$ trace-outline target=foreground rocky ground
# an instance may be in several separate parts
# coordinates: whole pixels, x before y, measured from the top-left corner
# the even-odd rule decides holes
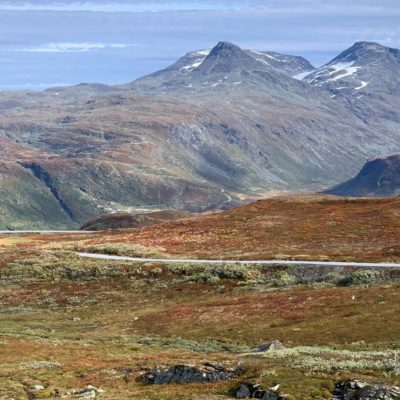
[[[130,232],[43,235],[33,234],[0,236],[0,399],[92,398],[107,399],[227,399],[236,397],[241,384],[251,384],[264,398],[309,399],[347,399],[398,398],[397,389],[382,389],[400,385],[400,272],[369,270],[248,266],[230,265],[140,264],[81,259],[75,254],[77,250],[144,257],[192,254],[175,245],[192,226],[203,230],[203,253],[210,252],[208,240],[216,230],[214,225],[206,236],[205,221],[217,222],[214,214],[202,220],[177,222]],[[393,225],[386,227],[397,238],[394,214],[398,211],[397,200],[380,204],[370,203],[358,212],[360,235],[355,234],[356,220],[350,221],[341,241],[336,230],[355,209],[342,208],[344,203],[311,203],[314,215],[318,216],[318,207],[329,207],[328,219],[337,224],[324,224],[320,257],[333,258],[334,245],[348,240],[354,245],[356,255],[364,249],[365,258],[380,261],[398,261],[391,243],[381,246],[384,225],[390,216]],[[229,243],[236,243],[237,252],[248,259],[273,249],[255,247],[251,254],[244,240],[241,247],[237,238],[249,232],[249,221],[244,221],[244,207],[221,215],[217,228],[226,230],[220,241],[221,252],[227,252]],[[296,251],[297,230],[303,229],[304,253],[314,255],[317,247],[306,221],[311,212],[302,201],[304,221],[298,218],[296,227],[281,239],[282,247],[291,242]],[[277,229],[264,223],[273,209],[257,205],[250,209],[259,212],[252,230],[252,240],[268,239],[268,229]],[[155,246],[158,232],[164,237],[169,225],[171,247]],[[193,237],[187,241],[187,249],[201,246],[200,235],[194,243]],[[152,231],[154,246],[143,247],[143,241]],[[244,232],[237,228],[241,217]],[[380,397],[370,397],[374,390]],[[266,344],[279,339],[272,347]],[[374,234],[373,225],[380,220]],[[136,236],[141,244],[133,243]]]

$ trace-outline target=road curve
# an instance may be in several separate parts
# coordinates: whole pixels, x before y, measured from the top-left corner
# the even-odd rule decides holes
[[[346,267],[371,268],[381,268],[400,269],[400,264],[394,263],[378,263],[356,262],[333,262],[316,261],[268,260],[206,260],[184,259],[171,259],[149,258],[139,258],[119,256],[90,253],[84,253],[78,253],[79,257],[98,259],[122,261],[142,262],[163,263],[179,263],[202,264],[239,264],[250,265],[254,264],[263,265],[289,265],[308,266],[331,267]]]

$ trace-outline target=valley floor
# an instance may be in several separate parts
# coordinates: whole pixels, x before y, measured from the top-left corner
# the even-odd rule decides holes
[[[27,234],[0,237],[0,399],[79,398],[78,391],[90,385],[99,389],[95,397],[101,399],[230,399],[240,382],[251,380],[269,388],[280,383],[280,391],[291,399],[329,399],[335,382],[347,378],[357,378],[374,383],[400,386],[400,272],[392,270],[378,271],[339,267],[333,269],[252,265],[206,265],[137,263],[107,260],[83,259],[76,255],[77,250],[137,257],[159,257],[213,255],[227,256],[260,257],[264,254],[278,254],[292,243],[292,256],[296,258],[302,253],[334,260],[334,246],[338,245],[337,259],[399,261],[395,249],[398,225],[395,218],[400,209],[398,200],[384,200],[365,204],[314,200],[308,208],[303,201],[274,199],[218,214],[132,231],[71,234]],[[191,364],[217,360],[231,367],[243,366],[243,376],[230,381],[217,383],[153,386],[137,381],[143,367],[160,365]],[[277,246],[254,247],[254,254],[249,251],[251,243],[267,243],[275,229],[283,229],[291,216],[287,203],[305,210]],[[275,340],[281,341],[287,350],[248,354],[254,346]],[[327,245],[318,252],[314,228],[324,218],[337,224],[323,224],[324,235],[317,237]],[[392,214],[392,224],[387,226],[388,236],[381,235]],[[343,246],[347,239],[355,252]],[[238,241],[250,232],[249,241]],[[303,249],[296,247],[302,237]],[[343,227],[341,242],[338,227]],[[350,220],[349,213],[360,218]],[[236,253],[228,252],[236,244]],[[282,221],[277,226],[268,221]],[[277,213],[279,200],[282,214]]]

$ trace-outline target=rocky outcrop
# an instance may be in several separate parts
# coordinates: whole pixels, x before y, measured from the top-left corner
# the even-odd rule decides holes
[[[160,385],[178,383],[178,384],[199,382],[200,383],[213,382],[230,380],[240,375],[242,371],[238,368],[234,369],[229,369],[217,363],[206,362],[200,365],[192,365],[182,364],[171,366],[158,366],[152,369],[147,370],[138,378],[144,382],[150,384]]]
[[[381,386],[375,385],[370,385],[364,382],[356,380],[347,380],[338,383],[335,387],[332,400],[400,400],[400,388],[396,387]]]
[[[281,396],[277,393],[279,386],[272,388],[266,390],[261,388],[260,385],[251,383],[242,383],[236,392],[236,398],[254,398],[266,400],[281,400],[285,398]]]
[[[254,353],[259,353],[263,352],[272,351],[281,350],[285,349],[285,347],[279,340],[275,340],[273,341],[264,343],[250,350]]]

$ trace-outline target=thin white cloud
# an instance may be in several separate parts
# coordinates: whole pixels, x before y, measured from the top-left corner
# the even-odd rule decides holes
[[[188,51],[211,47],[220,40],[228,40],[244,48],[275,51],[305,56],[315,65],[324,64],[357,41],[375,41],[400,49],[399,0],[173,0],[81,0],[79,11],[107,10],[112,12],[69,12],[80,0],[0,0],[0,76],[5,84],[27,82],[81,82],[94,81],[108,83],[112,81],[125,82],[166,67]],[[10,9],[55,8],[63,3],[65,12],[15,11],[1,11],[6,8]],[[197,3],[197,10],[214,6],[222,9],[217,11],[182,11],[192,3]],[[120,44],[138,43],[137,47],[118,48],[102,47],[108,43]],[[138,12],[144,7],[152,11],[159,9],[170,12]],[[119,5],[121,10],[129,9],[137,12],[117,13]],[[251,6],[235,11],[231,10],[247,4]]]
[[[175,11],[191,11],[214,10],[230,10],[248,8],[252,6],[252,0],[236,0],[232,1],[222,0],[217,1],[207,0],[190,0],[192,1],[175,0],[165,1],[161,0],[149,1],[140,0],[136,1],[107,1],[103,2],[87,1],[44,1],[36,3],[31,1],[23,2],[15,2],[9,1],[0,3],[0,10],[21,11],[81,11],[104,12],[152,12]]]
[[[79,42],[58,42],[56,43],[48,43],[37,46],[35,46],[24,48],[16,48],[11,51],[21,52],[42,53],[79,53],[99,50],[108,48],[121,49],[126,48],[132,46],[136,46],[131,44],[125,44],[113,43],[109,44],[105,43]]]
[[[271,15],[277,16],[290,16],[294,17],[299,16],[306,16],[311,17],[319,16],[332,17],[336,16],[375,17],[391,17],[400,15],[400,9],[398,6],[398,0],[355,0],[351,2],[347,0],[336,0],[331,2],[324,0],[271,0],[260,8],[266,11]]]

